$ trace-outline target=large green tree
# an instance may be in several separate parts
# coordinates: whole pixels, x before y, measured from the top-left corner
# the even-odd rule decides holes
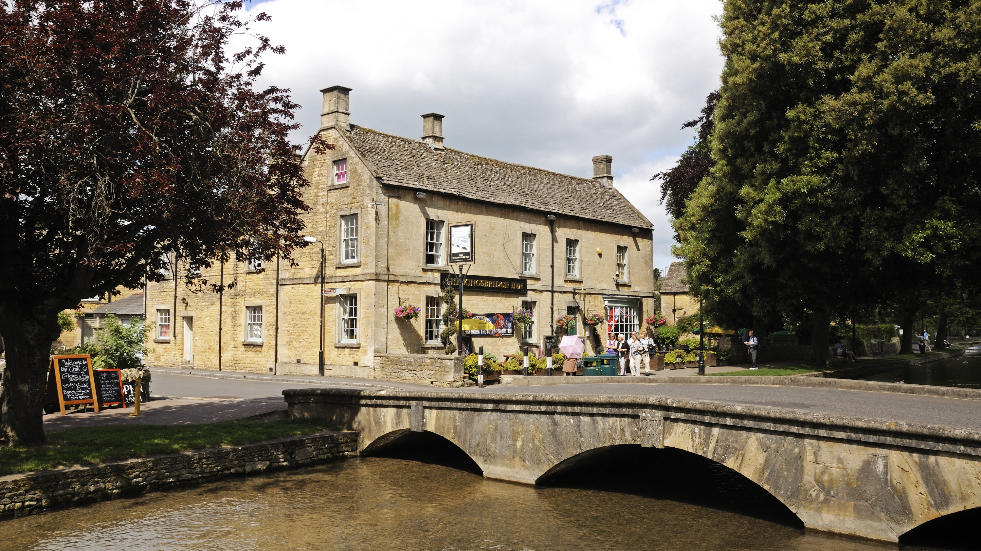
[[[251,34],[250,22],[238,18],[241,2],[199,2],[191,0],[12,0],[0,6],[0,331],[6,343],[6,368],[3,373],[1,436],[11,443],[32,444],[43,442],[42,403],[50,343],[58,334],[57,314],[90,296],[107,294],[119,285],[139,287],[145,279],[159,279],[162,254],[177,254],[192,271],[230,254],[271,257],[302,245],[303,178],[295,147],[288,139],[295,106],[284,89],[253,87],[262,69],[261,54],[280,50],[260,36],[251,48],[229,52],[229,41],[234,34]]]
[[[908,0],[819,2],[727,0],[721,20],[721,47],[726,59],[711,141],[715,165],[690,198],[675,225],[681,243],[675,253],[685,259],[694,291],[721,300],[736,300],[749,310],[807,310],[814,318],[812,361],[823,362],[827,355],[828,323],[833,316],[928,285],[934,274],[953,258],[978,265],[962,238],[977,233],[977,209],[981,204],[978,181],[981,151],[981,3]]]

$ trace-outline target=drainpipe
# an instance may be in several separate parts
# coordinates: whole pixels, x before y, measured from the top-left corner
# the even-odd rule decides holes
[[[178,325],[176,321],[177,317],[177,276],[177,263],[178,257],[176,251],[174,254],[174,260],[171,267],[171,274],[174,280],[173,309],[171,319],[171,342],[176,344],[176,330]],[[178,367],[180,367],[183,361],[182,350],[179,353]]]
[[[218,371],[222,371],[222,330],[223,314],[224,268],[225,263],[222,259],[220,269],[219,307],[218,332]]]
[[[555,225],[556,215],[549,214],[547,217],[550,227],[551,256],[550,267],[551,272],[550,281],[550,334],[554,336],[555,332],[554,327],[555,318],[554,311],[555,287],[554,282],[555,276],[554,263],[555,241]]]
[[[276,264],[275,295],[275,312],[274,347],[274,364],[273,371],[274,375],[278,375],[278,342],[279,326],[278,322],[279,314],[280,278],[280,256],[277,251]]]

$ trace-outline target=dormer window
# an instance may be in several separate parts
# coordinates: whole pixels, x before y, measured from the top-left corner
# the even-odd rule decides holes
[[[333,165],[334,169],[334,184],[338,185],[347,183],[347,162],[345,158],[340,160],[334,161]]]

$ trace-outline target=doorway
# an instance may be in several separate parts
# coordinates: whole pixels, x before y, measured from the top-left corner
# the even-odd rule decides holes
[[[184,364],[193,366],[193,317],[184,317],[184,328],[183,343],[184,347],[183,354],[183,362]]]

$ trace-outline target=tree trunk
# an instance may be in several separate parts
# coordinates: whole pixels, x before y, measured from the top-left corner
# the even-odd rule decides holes
[[[903,333],[900,340],[900,354],[912,354],[912,346],[915,318],[915,312],[907,312],[909,313],[904,313],[901,322],[901,326]]]
[[[19,323],[7,323],[4,330],[6,350],[6,365],[2,377],[2,392],[0,396],[0,435],[6,440],[8,445],[20,445],[31,446],[43,444],[45,440],[42,422],[44,394],[51,343],[51,330],[45,328],[29,315]]]
[[[946,348],[944,343],[949,337],[948,317],[945,309],[942,307],[938,317],[938,325],[933,347],[937,349],[942,349]]]
[[[818,366],[822,366],[826,365],[829,357],[830,312],[826,311],[815,311],[814,314],[811,338],[811,345],[810,364]]]

